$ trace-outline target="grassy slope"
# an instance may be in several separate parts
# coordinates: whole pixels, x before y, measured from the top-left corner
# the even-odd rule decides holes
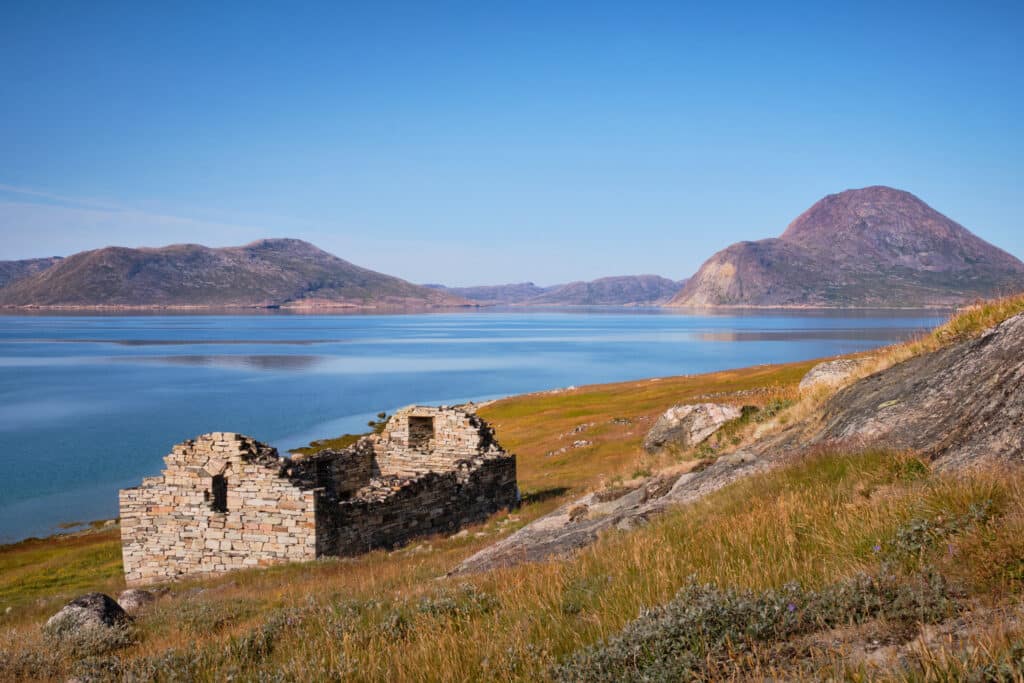
[[[674,403],[706,394],[743,389],[762,389],[766,394],[744,397],[744,403],[759,403],[779,393],[792,393],[792,387],[813,363],[807,362],[789,365],[723,372],[709,375],[583,387],[570,392],[514,397],[490,404],[479,412],[495,425],[500,442],[517,455],[519,482],[528,503],[515,515],[519,520],[515,527],[556,507],[570,495],[620,475],[628,477],[638,468],[648,466],[639,444],[653,417]],[[42,600],[36,615],[48,612],[86,589],[116,591],[122,588],[119,537],[116,532],[106,531],[32,540],[0,547],[0,611],[9,606],[19,606]],[[582,438],[593,441],[593,447],[572,450],[558,457],[546,457],[547,452]],[[349,435],[316,443],[326,447],[342,447],[357,437]],[[559,438],[574,427],[585,422],[598,423],[585,433]],[[454,557],[462,557],[488,541],[455,544],[461,549]],[[612,418],[630,418],[631,425],[611,424]],[[366,566],[376,569],[381,561],[366,559]],[[102,563],[87,558],[104,558]]]
[[[646,460],[638,446],[651,418],[673,403],[725,391],[755,391],[730,400],[758,404],[793,395],[793,387],[810,363],[584,388],[567,392],[517,397],[494,403],[480,411],[496,425],[499,439],[518,455],[519,475],[528,502],[515,516],[500,515],[461,538],[434,538],[396,552],[238,573],[198,584],[184,583],[135,625],[136,644],[110,655],[103,666],[128,668],[145,677],[223,680],[230,672],[248,679],[265,672],[302,680],[344,676],[363,680],[544,679],[558,662],[615,634],[647,607],[665,603],[693,576],[727,586],[763,591],[793,581],[823,587],[862,571],[877,573],[909,530],[924,528],[923,541],[898,558],[902,572],[933,565],[977,604],[1004,604],[1019,592],[1024,575],[1024,480],[1020,473],[974,473],[950,479],[932,476],[905,456],[881,453],[825,455],[730,486],[698,504],[667,515],[631,534],[611,534],[569,561],[508,569],[454,582],[435,580],[466,556],[579,492],[663,463]],[[106,531],[66,541],[37,541],[0,548],[0,603],[15,609],[0,619],[0,678],[61,678],[90,666],[46,645],[37,624],[71,595],[94,589],[114,592],[119,588],[117,539]],[[1016,622],[994,619],[974,636],[985,646],[963,660],[939,647],[924,665],[957,676],[978,664],[997,660],[1022,636]],[[981,503],[991,507],[992,517],[931,544],[929,533]],[[740,664],[755,672],[784,660],[770,643],[754,643]],[[1021,301],[971,313],[973,323],[955,326],[959,336],[975,333],[994,317],[1024,308]],[[819,673],[837,662],[796,657],[790,646],[789,663]],[[547,453],[582,438],[594,444],[550,457]],[[574,426],[595,423],[583,433],[566,435]]]
[[[0,606],[20,608],[35,600],[49,596],[69,596],[92,590],[112,591],[123,585],[119,530],[115,529],[101,530],[41,539],[31,539],[7,546],[0,546]]]

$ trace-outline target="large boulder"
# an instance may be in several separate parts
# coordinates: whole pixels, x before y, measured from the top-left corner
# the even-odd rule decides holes
[[[695,447],[705,440],[725,423],[741,416],[741,410],[735,406],[710,403],[676,405],[666,411],[657,421],[645,437],[643,447],[650,454],[670,446],[682,449]]]
[[[145,610],[151,603],[155,602],[157,596],[152,592],[140,589],[129,589],[120,593],[117,600],[118,605],[129,615],[135,616]]]
[[[70,646],[84,654],[100,652],[122,645],[125,638],[125,628],[132,619],[111,596],[96,592],[84,595],[71,601],[47,621],[43,628],[45,634],[59,644]]]
[[[865,359],[838,359],[817,364],[804,376],[799,385],[800,392],[805,392],[826,386],[836,387],[842,384],[861,368],[865,364]]]

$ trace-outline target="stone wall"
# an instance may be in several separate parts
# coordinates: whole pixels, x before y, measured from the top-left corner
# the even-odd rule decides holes
[[[376,458],[382,475],[413,475],[430,471],[439,472],[455,470],[460,460],[471,459],[482,453],[503,452],[495,442],[491,428],[473,412],[445,407],[413,406],[396,412],[391,418],[375,443]],[[426,418],[433,419],[433,437],[417,443],[414,432],[411,446],[409,428],[410,420],[422,420]]]
[[[335,450],[330,448],[310,455],[297,455],[292,457],[286,471],[291,480],[301,486],[308,488],[324,488],[328,495],[333,495],[340,499],[348,498],[360,489],[369,484],[371,479],[381,474],[377,465],[374,448],[374,440],[368,437],[347,448]]]
[[[375,480],[355,496],[333,508],[335,535],[330,555],[353,555],[377,548],[391,548],[402,544],[415,537],[455,531],[468,524],[482,522],[499,509],[516,507],[519,502],[514,459],[506,456],[465,461],[455,469],[445,472],[428,472],[411,478],[383,477]]]
[[[139,487],[120,491],[122,549],[126,582],[131,585],[175,578],[182,575],[214,573],[277,562],[312,559],[317,556],[317,491],[302,489],[285,477],[276,451],[250,438],[235,433],[211,433],[177,445],[164,459],[167,467],[162,476],[146,478]],[[226,511],[217,511],[213,497],[215,477],[223,477],[226,484]]]
[[[139,487],[120,491],[122,542],[126,581],[131,585],[287,561],[309,560],[325,555],[353,555],[375,548],[397,546],[416,536],[455,531],[463,525],[482,521],[499,509],[518,505],[515,457],[500,448],[489,426],[471,411],[457,408],[411,407],[395,413],[381,434],[368,436],[349,447],[286,460],[279,457],[276,450],[245,436],[231,433],[210,433],[175,446],[165,460],[167,467],[162,476],[144,479]],[[410,446],[410,416],[413,420]]]

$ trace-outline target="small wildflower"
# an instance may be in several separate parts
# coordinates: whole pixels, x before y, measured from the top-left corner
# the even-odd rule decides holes
[[[787,607],[788,612],[793,613],[791,612],[795,612],[797,608],[795,604],[791,603],[789,603]]]
[[[876,544],[872,549],[874,553],[878,553],[881,552],[882,548],[880,544]]]

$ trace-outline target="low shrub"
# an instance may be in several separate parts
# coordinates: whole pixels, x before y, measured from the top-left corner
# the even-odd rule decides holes
[[[646,611],[613,638],[579,652],[557,667],[553,673],[555,679],[569,681],[656,681],[707,677],[709,669],[736,659],[738,653],[749,652],[754,644],[783,641],[792,636],[845,624],[855,624],[878,618],[901,623],[936,622],[956,611],[955,596],[938,573],[926,571],[913,576],[861,574],[818,590],[808,590],[796,584],[757,593],[690,581],[668,604]]]

